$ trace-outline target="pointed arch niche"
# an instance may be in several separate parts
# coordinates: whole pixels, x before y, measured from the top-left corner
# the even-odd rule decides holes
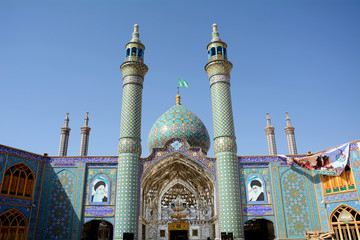
[[[187,236],[194,238],[207,239],[207,237],[214,239],[215,224],[217,225],[216,213],[215,184],[215,180],[211,172],[194,159],[179,153],[172,153],[159,160],[148,168],[143,174],[141,180],[141,199],[140,222],[143,226],[140,229],[139,235],[146,239],[150,238],[157,239],[168,239],[173,224],[184,223],[189,224],[182,230],[187,231]]]
[[[338,240],[355,240],[360,239],[360,216],[359,212],[354,209],[353,208],[346,205],[341,205],[333,211],[330,217],[331,226],[335,233],[335,239]]]
[[[25,240],[26,239],[27,221],[24,215],[16,209],[11,209],[6,211],[0,215],[0,239]]]

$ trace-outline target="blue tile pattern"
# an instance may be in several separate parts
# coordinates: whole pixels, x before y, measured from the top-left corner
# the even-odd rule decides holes
[[[138,208],[138,196],[139,174],[139,155],[130,153],[124,153],[119,155],[119,159],[117,177],[116,205],[115,232],[115,238],[122,238],[124,232],[134,233],[136,240],[137,232]]]
[[[216,154],[217,160],[217,169],[218,189],[219,207],[220,229],[221,232],[233,232],[235,237],[238,237],[243,235],[242,231],[241,210],[240,193],[239,180],[238,163],[237,158],[235,153],[231,152],[224,152]]]
[[[69,239],[71,236],[72,228],[73,212],[71,200],[72,200],[75,194],[75,176],[67,170],[63,170],[58,173],[52,177],[51,186],[50,190],[51,194],[49,200],[48,210],[46,222],[46,226],[45,239]]]
[[[282,175],[281,180],[281,187],[283,202],[284,213],[286,220],[287,233],[288,237],[294,238],[299,237],[303,237],[306,230],[315,230],[313,225],[312,216],[312,210],[310,204],[310,198],[306,184],[307,182],[304,176],[299,174],[293,170],[289,169]]]
[[[148,141],[149,151],[155,148],[163,147],[167,141],[171,138],[176,137],[180,137],[184,139],[189,143],[191,147],[201,147],[205,153],[209,150],[210,146],[210,140],[208,132],[205,126],[201,120],[193,113],[188,109],[182,105],[175,105],[168,110],[163,114],[162,114],[152,127],[149,136]]]

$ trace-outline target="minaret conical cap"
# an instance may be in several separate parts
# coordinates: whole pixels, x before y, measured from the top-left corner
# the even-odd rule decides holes
[[[86,112],[86,116],[84,120],[84,126],[88,126],[89,118],[88,116],[89,112]]]
[[[139,34],[138,29],[139,31],[139,25],[137,24],[134,25],[134,30],[132,34],[132,38],[130,42],[136,42],[140,43],[141,42],[139,38]]]
[[[70,113],[66,113],[66,116],[64,120],[64,127],[68,127],[69,123],[69,116],[68,118],[69,114]]]
[[[217,30],[217,25],[215,22],[212,26],[213,31],[212,34],[212,38],[211,42],[217,41],[221,41],[220,37],[219,36],[219,32]]]

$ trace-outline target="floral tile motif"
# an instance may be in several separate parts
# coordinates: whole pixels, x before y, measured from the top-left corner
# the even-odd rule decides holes
[[[303,176],[292,170],[287,170],[283,175],[281,179],[284,213],[285,215],[288,237],[303,237],[305,231],[314,229],[311,223],[312,218],[311,213],[309,202],[309,197],[306,184],[306,180]]]

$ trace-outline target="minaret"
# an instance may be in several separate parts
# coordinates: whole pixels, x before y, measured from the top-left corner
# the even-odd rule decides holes
[[[91,128],[88,125],[89,119],[88,114],[89,112],[86,113],[86,114],[84,126],[81,127],[81,135],[80,152],[80,156],[87,156],[88,152],[89,136]]]
[[[115,235],[114,239],[123,239],[123,233],[134,233],[135,239],[137,239],[138,211],[139,175],[139,160],[141,153],[141,119],[142,93],[144,77],[149,68],[143,62],[145,46],[140,42],[138,28],[136,23],[131,41],[125,46],[126,52],[126,57],[125,61],[120,67],[123,77],[123,92],[121,116],[120,136],[118,148],[119,158],[118,162],[117,179],[116,211],[115,220]]]
[[[275,134],[274,130],[275,130],[274,126],[271,125],[271,120],[269,116],[269,114],[267,111],[267,115],[266,119],[267,125],[265,128],[267,142],[268,150],[268,154],[271,155],[277,155],[276,143],[275,138]]]
[[[234,128],[230,88],[230,72],[232,69],[232,63],[227,60],[227,44],[220,39],[217,30],[217,25],[213,23],[212,41],[207,45],[208,55],[208,62],[205,67],[205,69],[209,77],[211,91],[213,116],[214,136],[214,152],[216,157],[218,186],[219,220],[220,232],[232,232],[235,238],[241,238],[243,235],[242,230],[241,207],[240,195],[238,162]]]
[[[295,155],[297,154],[297,150],[296,146],[295,137],[294,129],[295,129],[292,125],[291,127],[290,119],[288,115],[288,112],[286,112],[286,124],[287,126],[285,128],[286,135],[288,146],[289,154],[291,155]]]
[[[61,127],[60,146],[59,144],[59,156],[67,156],[68,143],[69,139],[70,131],[71,130],[69,127],[69,113],[67,113],[64,121],[64,125],[65,126]]]

